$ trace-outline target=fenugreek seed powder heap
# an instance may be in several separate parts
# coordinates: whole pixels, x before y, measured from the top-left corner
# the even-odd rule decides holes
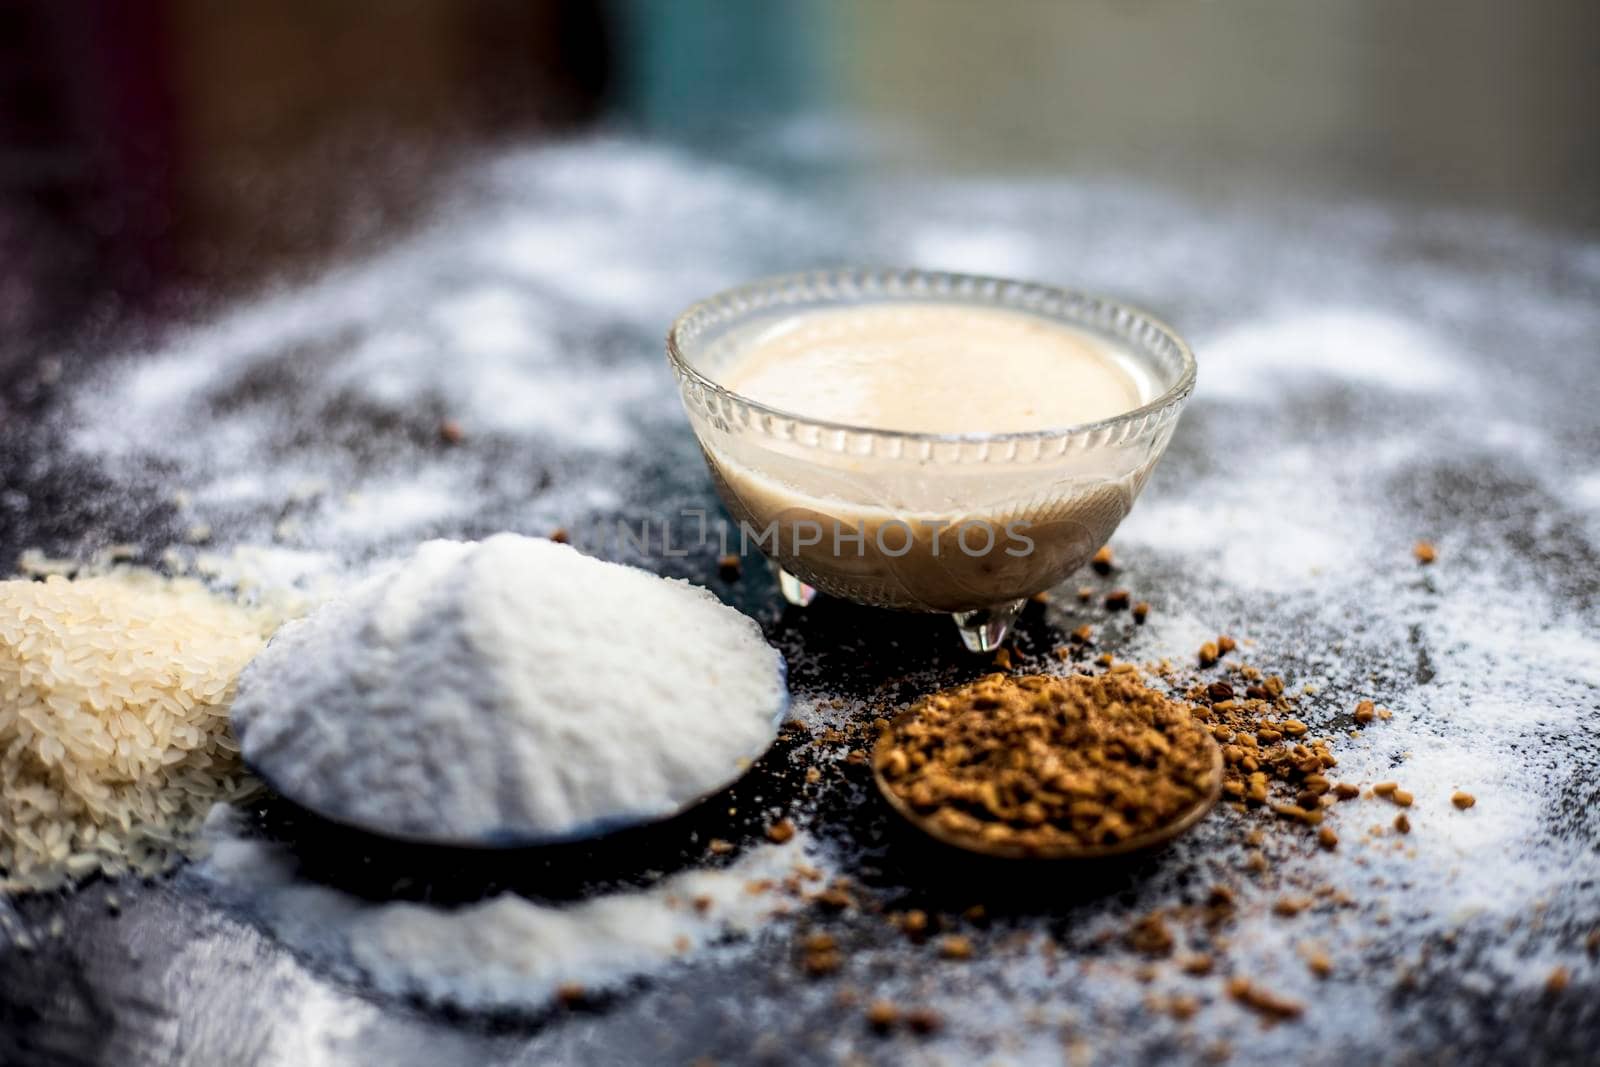
[[[992,676],[924,698],[884,729],[875,753],[875,766],[891,793],[944,835],[998,851],[1046,853],[1111,848],[1166,828],[1207,801],[1218,786],[1215,747],[1189,708],[1142,684],[1132,672],[1118,671],[1098,676]]]

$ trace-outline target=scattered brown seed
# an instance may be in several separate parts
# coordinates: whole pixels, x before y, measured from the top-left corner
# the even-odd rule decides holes
[[[1393,781],[1377,782],[1372,788],[1372,792],[1376,795],[1382,797],[1387,797],[1393,794],[1398,788],[1398,783]]]
[[[1548,994],[1558,994],[1562,992],[1568,987],[1570,980],[1570,972],[1566,966],[1556,966],[1546,980],[1545,987]]]
[[[1244,976],[1237,976],[1229,980],[1227,990],[1229,996],[1245,1007],[1271,1020],[1277,1020],[1298,1017],[1304,1012],[1304,1006],[1296,1001],[1280,997],[1267,990],[1254,986]]]
[[[1183,1021],[1190,1019],[1199,1011],[1200,1003],[1196,998],[1188,995],[1179,994],[1171,997],[1166,1004],[1168,1012],[1176,1019]]]
[[[1396,788],[1390,795],[1390,800],[1395,804],[1402,807],[1410,807],[1414,802],[1414,797],[1410,792]]]
[[[712,838],[708,843],[707,848],[710,853],[716,855],[721,855],[729,853],[733,851],[734,847],[732,843],[720,838]]]
[[[904,1020],[908,1028],[919,1035],[924,1035],[938,1032],[943,1026],[943,1018],[937,1012],[927,1008],[915,1008],[907,1011],[904,1015]]]
[[[1218,636],[1216,643],[1219,655],[1225,655],[1235,650],[1237,646],[1235,639],[1228,635],[1224,634]]]
[[[456,420],[446,419],[439,424],[438,433],[440,441],[447,445],[455,445],[463,441],[464,433],[462,426]]]
[[[902,916],[900,925],[903,932],[913,937],[919,937],[925,934],[929,927],[929,919],[925,911],[914,909],[907,912]]]
[[[1101,547],[1092,558],[1091,565],[1096,572],[1102,575],[1109,575],[1114,567],[1113,553],[1109,545]]]
[[[1282,897],[1275,901],[1272,907],[1273,912],[1282,917],[1293,917],[1308,909],[1313,903],[1309,897]]]
[[[1375,706],[1372,700],[1362,700],[1357,704],[1353,714],[1354,720],[1360,724],[1366,724],[1372,722],[1375,716]]]
[[[807,768],[804,777],[806,784],[815,784],[820,782],[822,775],[820,769],[814,766]]]
[[[1083,603],[1087,603],[1091,601],[1095,594],[1095,589],[1091,586],[1082,586],[1077,589],[1076,594],[1079,601]]]
[[[695,911],[700,914],[707,914],[711,909],[714,902],[710,896],[702,895],[694,897],[691,903]]]
[[[1333,970],[1332,960],[1322,951],[1313,951],[1307,956],[1306,963],[1313,975],[1320,979],[1325,979],[1330,976]]]
[[[1201,953],[1188,955],[1179,961],[1179,967],[1184,973],[1197,976],[1209,975],[1214,967],[1214,959],[1209,955]]]
[[[1214,702],[1229,701],[1235,696],[1232,686],[1227,681],[1216,681],[1209,684],[1206,689],[1208,697]]]
[[[587,992],[583,985],[574,982],[562,983],[557,988],[556,995],[559,1002],[564,1006],[573,1007],[582,1005],[587,1000]]]
[[[1002,670],[1010,670],[1012,666],[1010,651],[1003,647],[996,650],[993,659],[993,665]]]
[[[1134,620],[1137,624],[1144,624],[1151,609],[1149,603],[1141,601],[1136,603],[1132,607],[1132,612]]]
[[[806,974],[812,977],[822,977],[836,973],[843,966],[843,955],[836,950],[829,949],[820,951],[808,952],[802,957],[802,967]]]
[[[942,958],[952,960],[967,960],[973,957],[974,950],[970,939],[963,935],[949,935],[942,939],[939,945],[939,954]]]
[[[1092,627],[1088,624],[1084,624],[1072,631],[1070,637],[1075,643],[1088,645],[1093,643],[1093,632]]]
[[[1457,808],[1463,810],[1473,807],[1476,802],[1475,797],[1471,794],[1461,791],[1456,791],[1451,798],[1452,804]]]
[[[1273,802],[1269,806],[1273,812],[1282,817],[1296,820],[1309,825],[1316,825],[1321,823],[1324,814],[1318,809],[1308,809],[1295,804]]]
[[[719,556],[718,567],[720,579],[730,582],[736,580],[741,576],[742,570],[741,557],[736,554],[731,553]]]
[[[1034,594],[1029,598],[1031,602],[1043,605],[1048,605],[1051,601],[1051,594],[1047,591],[1041,591]]]
[[[869,1026],[874,1030],[880,1033],[885,1033],[891,1029],[899,1019],[899,1011],[893,1003],[883,1000],[875,1000],[868,1006],[866,1013],[866,1019]]]
[[[1319,844],[1326,850],[1336,850],[1339,840],[1337,833],[1329,827],[1324,826],[1319,830],[1318,837]]]
[[[1152,912],[1136,921],[1130,929],[1127,936],[1128,944],[1135,950],[1150,956],[1168,956],[1174,947],[1174,938],[1168,926],[1158,912]]]
[[[788,819],[784,819],[767,827],[766,834],[767,839],[776,844],[786,843],[794,837],[796,829],[792,821]]]
[[[570,543],[570,536],[565,527],[557,527],[548,534],[548,539],[555,543],[564,544]]]
[[[1360,795],[1360,791],[1359,787],[1351,783],[1340,782],[1333,785],[1333,790],[1338,799],[1343,800],[1347,800],[1354,799]]]
[[[1127,589],[1117,589],[1108,593],[1104,599],[1104,607],[1111,611],[1121,611],[1130,608],[1131,595]]]
[[[1413,547],[1413,554],[1420,565],[1432,564],[1437,558],[1437,550],[1431,542],[1424,540],[1418,540]]]
[[[1200,667],[1209,667],[1215,665],[1219,657],[1219,650],[1215,642],[1205,642],[1198,651],[1198,659]]]
[[[1411,830],[1411,825],[1409,820],[1405,813],[1401,812],[1396,817],[1393,824],[1396,831],[1402,834],[1409,834]]]
[[[836,884],[815,894],[811,899],[819,907],[827,911],[844,911],[853,905],[854,901],[846,888]]]

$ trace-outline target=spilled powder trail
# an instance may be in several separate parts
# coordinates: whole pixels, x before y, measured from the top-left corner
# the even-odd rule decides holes
[[[568,989],[590,995],[613,991],[689,963],[713,949],[738,950],[729,942],[753,936],[794,907],[775,885],[816,864],[814,850],[807,838],[755,846],[724,868],[684,870],[645,888],[603,892],[577,903],[546,905],[509,892],[453,909],[409,902],[373,903],[297,877],[293,857],[283,846],[243,835],[236,811],[218,805],[207,824],[209,855],[196,871],[198,877],[249,910],[276,937],[330,971],[349,974],[381,993],[476,1011],[537,1011]]]

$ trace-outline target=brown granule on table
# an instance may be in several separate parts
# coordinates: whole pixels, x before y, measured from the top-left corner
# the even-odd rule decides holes
[[[712,838],[707,845],[708,852],[714,855],[724,855],[732,852],[734,848],[732,843],[720,838]]]
[[[1116,589],[1106,595],[1103,601],[1104,607],[1110,611],[1120,611],[1129,609],[1132,594],[1126,589]]]
[[[856,902],[849,889],[849,882],[841,877],[824,889],[817,892],[810,897],[810,901],[822,910],[832,912],[842,912],[855,906]]]
[[[1110,545],[1100,547],[1091,560],[1091,566],[1098,573],[1102,575],[1109,575],[1114,568],[1114,558]]]
[[[1010,670],[1012,666],[1012,662],[1010,653],[1008,649],[1002,647],[996,650],[992,662],[994,666],[1002,670]]]
[[[963,935],[949,935],[940,940],[939,947],[939,954],[942,958],[950,960],[967,960],[973,958],[974,950],[971,940]]]
[[[768,840],[776,844],[784,844],[794,837],[796,829],[792,821],[788,819],[784,819],[767,827],[765,834]]]
[[[1199,1012],[1200,1004],[1197,998],[1187,995],[1179,994],[1171,997],[1166,1004],[1167,1010],[1176,1020],[1185,1021],[1194,1017]]]
[[[570,535],[565,527],[557,527],[548,534],[548,540],[560,544],[566,544],[570,543]]]
[[[1077,589],[1076,593],[1078,600],[1082,603],[1089,603],[1093,598],[1095,594],[1095,589],[1091,586],[1082,586]]]
[[[868,1006],[865,1015],[868,1024],[875,1032],[886,1033],[898,1022],[900,1015],[898,1008],[891,1002],[884,1000],[875,1000]]]
[[[1385,781],[1374,784],[1372,788],[1373,794],[1379,797],[1389,797],[1399,788],[1398,783],[1393,781]]]
[[[1396,831],[1402,834],[1409,834],[1411,830],[1411,824],[1405,813],[1401,812],[1396,817],[1393,824]]]
[[[583,1005],[587,1000],[587,990],[583,985],[573,982],[568,982],[558,986],[556,992],[557,1000],[565,1007],[575,1007]]]
[[[1207,954],[1198,953],[1189,955],[1179,961],[1179,968],[1186,974],[1194,976],[1201,976],[1208,975],[1213,971],[1215,963],[1213,957]]]
[[[1299,1017],[1304,1011],[1304,1005],[1291,999],[1280,997],[1266,989],[1254,985],[1244,976],[1234,976],[1227,984],[1228,995],[1243,1006],[1272,1021]]]
[[[1566,990],[1570,982],[1570,972],[1566,966],[1556,966],[1546,979],[1545,988],[1548,994],[1558,994]]]
[[[441,442],[446,445],[457,445],[464,439],[464,431],[459,422],[451,419],[445,419],[439,424],[438,435]]]
[[[1093,643],[1093,630],[1090,624],[1085,623],[1072,631],[1070,635],[1073,642],[1086,645]]]
[[[1324,826],[1319,829],[1318,834],[1318,839],[1320,846],[1327,850],[1333,850],[1337,848],[1339,841],[1338,835],[1332,828]]]
[[[742,574],[742,564],[739,555],[732,553],[719,556],[718,561],[718,569],[719,577],[724,581],[731,582],[737,580]]]
[[[1237,644],[1234,638],[1226,634],[1222,634],[1217,637],[1216,644],[1219,655],[1225,655],[1236,650]]]
[[[833,974],[839,970],[843,962],[843,957],[834,938],[827,933],[817,932],[809,935],[802,943],[803,954],[801,960],[802,969],[810,976],[817,977]]]
[[[1284,897],[1276,900],[1272,906],[1273,913],[1281,917],[1294,917],[1313,906],[1313,901],[1307,897]]]
[[[1143,625],[1151,609],[1148,602],[1141,601],[1136,603],[1132,607],[1132,613],[1135,623]]]
[[[908,1028],[913,1032],[920,1035],[935,1033],[943,1027],[943,1017],[931,1009],[925,1008],[914,1008],[905,1011],[903,1018]]]
[[[1307,954],[1306,961],[1308,968],[1314,976],[1320,979],[1326,979],[1332,974],[1333,966],[1331,959],[1323,951],[1315,950]]]
[[[1463,810],[1473,807],[1476,803],[1476,799],[1472,794],[1461,791],[1457,791],[1452,794],[1451,799],[1452,804],[1458,809]]]
[[[1213,642],[1205,642],[1200,647],[1197,654],[1198,662],[1201,667],[1210,667],[1216,664],[1220,654],[1217,645]]]
[[[1103,675],[1060,677],[995,675],[923,698],[881,733],[875,766],[893,794],[948,835],[1021,850],[1107,846],[1159,829],[1203,801],[1214,787],[1213,749],[1189,708],[1144,685],[1129,671]]]
[[[1170,955],[1175,945],[1175,939],[1169,927],[1159,912],[1153,912],[1142,917],[1133,924],[1128,933],[1127,940],[1130,947],[1147,956],[1164,957]]]
[[[1418,540],[1413,547],[1413,554],[1420,565],[1430,565],[1437,559],[1437,550],[1431,542],[1424,540]]]

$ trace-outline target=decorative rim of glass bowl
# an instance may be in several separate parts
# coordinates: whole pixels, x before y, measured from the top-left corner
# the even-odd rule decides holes
[[[1117,445],[1174,420],[1196,384],[1196,363],[1191,349],[1177,332],[1153,316],[1126,303],[1076,290],[989,276],[895,268],[850,268],[790,274],[762,279],[718,293],[687,308],[672,324],[666,339],[667,352],[687,403],[699,407],[719,429],[749,428],[775,438],[846,455],[939,462],[1029,462],[1057,458],[1071,451]],[[945,301],[1011,308],[1103,332],[1162,362],[1164,371],[1176,371],[1175,383],[1150,402],[1111,418],[1059,428],[1013,432],[943,434],[873,429],[818,419],[757,402],[724,387],[694,367],[684,352],[705,331],[765,311],[803,304],[844,305],[878,300]]]

